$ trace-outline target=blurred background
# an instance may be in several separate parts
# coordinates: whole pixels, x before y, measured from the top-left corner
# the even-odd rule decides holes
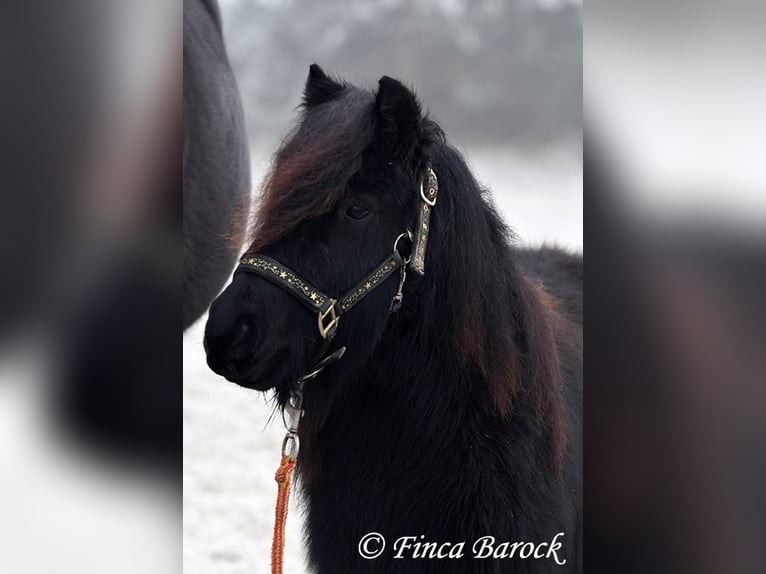
[[[766,305],[766,208],[766,71],[763,2],[591,0],[588,4],[555,0],[473,1],[292,2],[229,0],[222,3],[225,38],[239,82],[251,147],[254,195],[281,135],[287,132],[310,62],[353,82],[373,86],[382,74],[398,77],[416,89],[427,108],[464,153],[524,243],[554,241],[576,250],[589,235],[586,453],[588,501],[586,545],[589,572],[762,572],[766,531],[766,392]],[[181,245],[179,156],[182,48],[180,2],[93,0],[31,3],[18,0],[0,7],[0,182],[0,572],[263,572],[267,570],[280,425],[270,424],[264,398],[224,382],[206,368],[201,341],[202,319],[178,341]],[[288,522],[288,572],[303,572],[299,505],[293,505]],[[183,424],[183,523],[180,449]]]
[[[766,5],[748,0],[643,2],[593,0],[587,3],[584,52],[585,164],[585,219],[589,256],[586,293],[587,349],[585,388],[586,414],[586,559],[589,571],[611,572],[746,573],[764,572],[763,542],[766,538],[766,316],[766,101]]]
[[[0,8],[0,276],[0,572],[12,574],[134,572],[163,574],[180,570],[181,508],[181,345],[179,340],[181,236],[181,11],[181,2],[88,0],[25,2],[5,1]]]
[[[310,63],[318,63],[325,71],[358,85],[373,89],[382,75],[396,77],[415,90],[424,106],[468,160],[476,177],[492,190],[492,196],[522,243],[534,245],[549,242],[580,251],[582,246],[582,6],[579,2],[548,0],[446,0],[320,1],[221,0],[224,35],[243,101],[249,139],[255,199],[272,155],[296,116]],[[184,335],[184,572],[188,574],[267,572],[276,492],[274,478],[283,431],[280,420],[269,420],[271,409],[262,395],[230,384],[207,368],[202,343],[205,316]],[[288,513],[285,573],[296,574],[307,572],[302,541],[300,487]]]
[[[414,88],[426,108],[475,167],[475,175],[491,187],[506,216],[525,242],[555,241],[576,249],[582,248],[581,203],[582,77],[582,5],[568,0],[385,0],[381,1],[271,2],[267,0],[221,0],[225,40],[242,96],[255,171],[252,182],[257,187],[274,150],[294,119],[310,64],[316,62],[326,71],[361,86],[375,87],[382,74],[397,78]],[[527,201],[544,208],[527,209]]]
[[[581,139],[582,43],[581,4],[564,0],[524,0],[479,2],[468,0],[396,0],[345,2],[334,0],[320,3],[255,0],[222,0],[228,49],[247,108],[248,126],[252,140],[271,140],[280,135],[292,119],[305,78],[303,68],[314,61],[348,79],[374,86],[382,73],[401,78],[414,87],[448,133],[473,144],[499,144],[534,150],[554,145],[573,145]]]

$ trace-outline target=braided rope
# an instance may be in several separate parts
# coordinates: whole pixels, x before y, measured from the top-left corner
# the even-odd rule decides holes
[[[284,455],[275,475],[275,479],[278,486],[278,490],[275,513],[275,520],[271,556],[271,574],[282,574],[283,570],[284,544],[284,537],[291,483],[292,473],[297,462],[288,455]]]

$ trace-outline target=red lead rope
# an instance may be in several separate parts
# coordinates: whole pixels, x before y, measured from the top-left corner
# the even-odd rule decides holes
[[[282,574],[283,570],[284,542],[285,525],[287,516],[292,474],[296,464],[296,460],[287,455],[283,455],[281,463],[275,475],[275,479],[277,483],[278,489],[275,513],[275,520],[271,556],[271,574]]]

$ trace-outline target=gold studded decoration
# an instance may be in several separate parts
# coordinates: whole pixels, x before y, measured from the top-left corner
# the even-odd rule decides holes
[[[392,258],[373,273],[364,284],[355,289],[352,293],[346,296],[341,302],[341,307],[344,312],[348,310],[354,304],[365,294],[374,288],[389,276],[391,272],[397,268],[397,263],[396,259]]]
[[[310,300],[319,310],[323,307],[326,301],[326,297],[318,293],[311,287],[294,274],[283,268],[271,262],[258,257],[246,257],[242,258],[241,263],[248,265],[261,270],[266,271],[283,281],[286,280],[289,285],[296,288]]]

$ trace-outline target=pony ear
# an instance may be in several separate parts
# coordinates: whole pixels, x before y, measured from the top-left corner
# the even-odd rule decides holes
[[[316,64],[310,64],[309,71],[304,90],[303,101],[304,107],[311,107],[329,101],[339,94],[345,87],[326,75],[324,71]]]
[[[413,92],[398,81],[384,75],[379,81],[379,87],[376,98],[377,111],[380,122],[380,132],[387,151],[395,158],[400,160],[408,157],[414,149],[421,120],[421,113],[420,106]]]

